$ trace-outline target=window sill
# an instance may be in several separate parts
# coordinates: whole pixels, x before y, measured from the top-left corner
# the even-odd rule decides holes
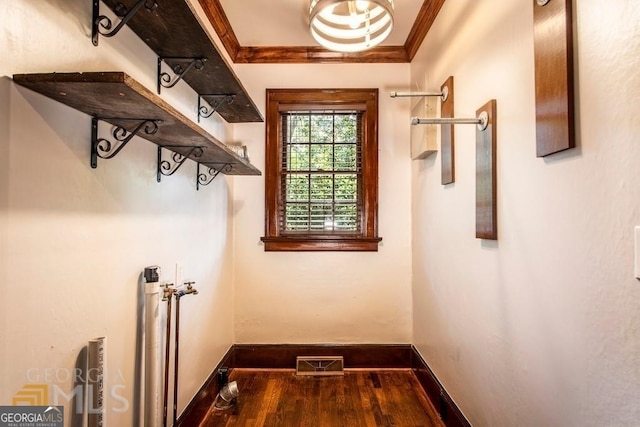
[[[303,237],[262,237],[261,240],[264,243],[265,251],[363,251],[367,252],[378,251],[378,243],[383,239],[378,237],[373,238],[332,236],[312,237],[305,236]]]

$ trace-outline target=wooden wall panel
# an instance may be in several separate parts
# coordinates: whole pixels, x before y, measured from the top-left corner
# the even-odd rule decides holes
[[[440,149],[441,155],[441,182],[443,186],[455,182],[455,156],[454,147],[455,143],[454,132],[454,124],[441,125],[441,145]],[[443,84],[440,89],[444,91],[446,86],[448,91],[448,95],[446,100],[441,103],[441,118],[454,118],[454,79],[451,75]]]
[[[571,8],[572,0],[551,0],[547,2],[540,0],[532,0],[534,9],[534,42],[535,64],[536,122],[536,151],[538,158],[575,147],[573,55],[572,42],[572,13]]]
[[[496,100],[491,100],[477,111],[477,117],[483,112],[488,113],[488,124],[485,130],[477,129],[476,134],[476,237],[482,239],[497,240],[497,205],[496,142]]]

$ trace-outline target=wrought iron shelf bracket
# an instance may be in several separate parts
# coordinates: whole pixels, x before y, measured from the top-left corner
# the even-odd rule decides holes
[[[203,148],[200,146],[184,147],[186,146],[158,146],[157,154],[158,152],[157,173],[157,182],[161,182],[162,175],[167,176],[173,175],[185,162],[190,156],[198,158],[202,156],[204,152]],[[162,160],[162,148],[170,149],[189,148],[189,150],[185,155],[174,151],[169,160]]]
[[[163,121],[155,119],[123,118],[118,118],[119,121],[138,121],[137,126],[130,132],[122,126],[115,126],[112,132],[112,136],[115,142],[113,142],[107,139],[98,137],[98,122],[107,118],[93,117],[91,131],[91,152],[90,163],[92,168],[97,168],[97,158],[110,159],[116,156],[127,144],[133,137],[141,132],[147,135],[152,135],[158,132],[158,125]]]
[[[198,94],[198,123],[200,122],[200,118],[209,118],[225,103],[229,105],[233,103],[235,99],[236,94]],[[215,102],[211,102],[207,101],[211,108],[206,107],[208,106],[202,104],[202,99],[206,100],[207,98],[215,100]]]
[[[115,14],[122,19],[114,28],[113,23],[110,18],[104,15],[100,15],[100,0],[93,0],[92,27],[92,42],[94,46],[98,46],[99,36],[110,37],[115,36],[130,19],[144,6],[150,12],[155,11],[158,7],[157,0],[138,0],[130,10],[123,3],[118,3],[114,10]]]
[[[167,88],[173,88],[191,69],[200,70],[204,68],[207,58],[203,57],[194,58],[188,57],[158,57],[157,62],[157,93],[160,94],[162,87]],[[187,64],[185,65],[177,64],[171,68],[175,75],[173,80],[169,73],[162,71],[162,62],[166,62],[168,60],[173,61],[177,61]]]
[[[229,164],[223,164],[219,167],[202,165],[206,168],[201,171],[201,163],[197,163],[196,190],[199,190],[200,186],[207,186],[222,172],[228,173],[233,169],[233,165]]]

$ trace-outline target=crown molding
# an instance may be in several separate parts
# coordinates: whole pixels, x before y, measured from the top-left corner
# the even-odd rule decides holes
[[[331,51],[324,48],[313,46],[270,46],[266,47],[258,46],[241,46],[222,7],[219,0],[199,0],[199,2],[230,57],[234,63],[406,63],[411,62],[437,16],[445,0],[425,0],[403,46],[379,46],[364,52],[352,53],[344,53]]]
[[[345,53],[330,51],[324,48],[318,47],[304,47],[241,47],[234,61],[237,63],[400,63],[409,62],[405,50],[404,46],[379,46],[364,52],[350,53]]]
[[[445,1],[446,0],[425,0],[419,12],[405,43],[404,48],[409,62],[411,62],[415,56],[419,48],[436,18]]]

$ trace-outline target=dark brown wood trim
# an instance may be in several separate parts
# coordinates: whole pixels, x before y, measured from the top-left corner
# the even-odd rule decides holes
[[[446,0],[425,0],[414,23],[405,43],[404,48],[407,58],[407,62],[411,62],[415,56],[419,48],[436,18],[445,1]]]
[[[220,4],[219,0],[199,0],[199,2],[211,24],[221,40],[224,47],[234,63],[241,47],[221,4]]]
[[[235,34],[219,0],[198,0],[232,60],[236,63],[406,63],[411,62],[437,16],[445,0],[425,0],[403,46],[380,46],[364,52],[354,53],[345,53],[335,52],[316,46],[241,46]]]
[[[199,425],[201,421],[205,418],[219,390],[217,372],[222,367],[229,367],[233,357],[234,350],[234,346],[231,346],[218,365],[214,369],[208,378],[200,389],[188,404],[183,412],[177,420],[177,426],[182,426],[187,427]]]
[[[262,237],[261,240],[265,245],[265,251],[378,251],[378,245],[382,238],[356,238],[352,239],[348,238],[334,239],[321,238],[315,239],[307,239],[283,237]]]
[[[425,391],[429,399],[438,412],[447,427],[470,427],[472,426],[443,387],[435,375],[414,346],[412,346],[412,354],[411,367],[422,387]]]
[[[315,345],[297,344],[235,344],[231,368],[287,369],[295,369],[296,356],[343,356],[345,368],[375,369],[386,368],[410,368],[412,346],[408,344],[319,344]]]
[[[404,46],[380,46],[364,52],[352,53],[345,53],[330,51],[324,48],[311,46],[293,46],[289,47],[283,46],[273,46],[269,47],[241,47],[235,59],[235,63],[405,63],[409,62]]]
[[[177,425],[186,427],[197,425],[204,419],[219,390],[217,372],[223,366],[230,369],[239,368],[262,369],[295,369],[296,356],[343,356],[345,369],[411,369],[439,415],[448,427],[471,427],[471,425],[453,401],[415,347],[409,344],[236,344],[231,346],[199,391],[187,406],[177,421]]]
[[[266,89],[266,137],[265,160],[265,236],[261,239],[265,244],[265,251],[375,251],[380,240],[378,233],[378,117],[378,88],[362,89],[292,89]],[[281,234],[280,223],[281,184],[282,168],[281,162],[282,144],[280,120],[280,112],[286,109],[325,106],[336,108],[362,104],[363,113],[362,166],[362,223],[360,232],[357,236],[349,235],[316,236],[312,234],[293,237]]]

